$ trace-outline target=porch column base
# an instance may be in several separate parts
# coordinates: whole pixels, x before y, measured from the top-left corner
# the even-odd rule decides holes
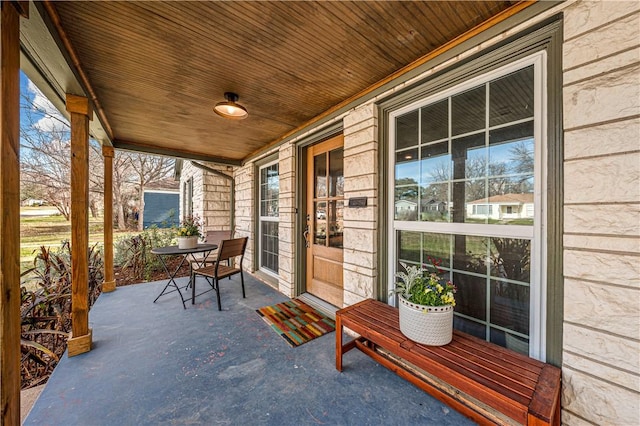
[[[102,287],[102,292],[106,293],[115,291],[116,289],[116,284],[115,280],[111,280],[113,281],[107,281],[103,282]]]
[[[82,336],[74,337],[71,332],[68,342],[68,356],[71,357],[87,352],[91,351],[92,339],[92,329],[89,329],[88,334]]]

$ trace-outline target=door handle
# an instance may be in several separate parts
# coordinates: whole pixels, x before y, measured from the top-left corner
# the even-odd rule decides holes
[[[305,229],[303,233],[303,236],[305,240],[305,244],[306,248],[308,248],[310,247],[309,234],[309,225],[306,225]]]

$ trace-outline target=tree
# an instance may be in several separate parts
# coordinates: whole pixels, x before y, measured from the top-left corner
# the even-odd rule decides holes
[[[120,151],[115,151],[113,162],[113,196],[115,216],[117,217],[117,228],[120,230],[126,230],[125,208],[131,196],[132,183],[130,182],[131,170],[131,159],[128,153]]]
[[[67,120],[48,100],[30,80],[27,85],[27,90],[22,93],[21,148],[21,184],[22,198],[35,198],[42,199],[54,206],[68,221],[70,212],[70,126]],[[113,186],[115,213],[118,220],[117,227],[121,230],[126,229],[125,211],[131,200],[137,198],[141,199],[138,208],[140,213],[138,228],[142,230],[144,205],[144,188],[150,183],[170,176],[174,163],[174,159],[120,151],[115,151],[113,163]],[[96,217],[104,195],[103,159],[100,144],[92,138],[89,149],[89,208],[92,216]]]
[[[21,184],[23,192],[36,195],[52,205],[68,220],[70,212],[70,154],[70,125],[66,119],[44,96],[30,81],[27,93],[22,93],[21,108],[22,112],[21,129]],[[103,169],[100,165],[102,161],[98,143],[91,139],[89,152],[90,172],[90,208],[93,216],[97,217],[97,204],[101,196],[103,188]]]
[[[30,192],[38,194],[41,199],[54,206],[68,221],[70,212],[70,142],[69,125],[65,118],[57,112],[35,87],[31,85],[31,90],[37,91],[33,95],[22,94],[21,108],[23,120],[21,120],[21,179],[24,188],[28,188]]]

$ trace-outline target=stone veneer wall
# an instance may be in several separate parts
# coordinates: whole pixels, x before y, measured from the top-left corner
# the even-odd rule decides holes
[[[244,268],[253,271],[254,269],[254,246],[255,238],[254,234],[255,224],[256,204],[254,186],[255,180],[254,163],[249,163],[236,169],[234,173],[236,194],[235,203],[235,229],[234,234],[235,238],[248,236],[249,241],[245,251]]]
[[[295,201],[296,183],[296,150],[295,143],[291,142],[282,145],[279,149],[279,193],[279,244],[278,249],[279,291],[290,297],[295,297],[295,284],[296,280],[295,263],[295,231],[296,209]]]
[[[563,79],[565,156],[564,215],[564,276],[563,381],[563,423],[580,424],[640,425],[640,2],[574,2],[564,9]]]
[[[199,216],[203,221],[203,231],[225,230],[229,230],[231,226],[231,185],[229,180],[193,166],[190,161],[184,161],[180,179],[180,208],[182,208],[184,201],[184,184],[189,178],[193,177],[193,213]],[[211,165],[206,166],[231,176],[232,172],[232,168],[227,166]],[[183,213],[181,210],[181,217]]]
[[[344,305],[348,306],[370,297],[376,297],[378,274],[377,256],[378,236],[378,138],[377,107],[371,102],[357,108],[344,117],[344,197],[345,201],[344,220],[344,270],[343,274],[344,286]],[[367,207],[352,208],[346,207],[347,200],[356,197],[367,197]]]
[[[374,297],[378,275],[377,255],[378,199],[378,134],[375,102],[462,60],[559,12],[564,14],[563,76],[564,80],[563,102],[565,155],[564,210],[564,305],[562,422],[573,425],[640,425],[640,75],[640,2],[632,1],[567,1],[427,71],[335,119],[344,121],[344,138],[345,199],[367,196],[367,208],[344,209],[344,305],[350,305],[367,297]],[[295,145],[316,129],[310,129],[306,134],[279,147],[280,175],[280,291],[290,296],[295,292],[294,256],[296,239],[293,235],[295,219]],[[237,213],[239,230],[252,238],[254,226],[254,165],[248,164],[236,172],[238,196]]]

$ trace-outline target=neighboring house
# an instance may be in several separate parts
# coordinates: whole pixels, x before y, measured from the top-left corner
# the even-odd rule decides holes
[[[25,200],[20,203],[24,206],[30,206],[28,207],[38,206],[42,206],[46,204],[46,201],[41,199],[34,199],[30,198]]]
[[[399,200],[395,202],[395,213],[412,212],[416,212],[417,210],[417,203],[412,201],[406,200]]]
[[[422,203],[422,213],[437,213],[444,214],[447,210],[447,204],[446,202],[430,199]]]
[[[180,195],[178,191],[156,190],[144,190],[144,204],[143,227],[146,228],[153,225],[162,228],[174,226],[178,224],[179,204]]]
[[[469,202],[466,207],[468,218],[481,219],[506,220],[519,219],[534,219],[534,202],[532,193],[525,193],[523,194],[508,194],[492,196],[486,199],[482,199]]]

